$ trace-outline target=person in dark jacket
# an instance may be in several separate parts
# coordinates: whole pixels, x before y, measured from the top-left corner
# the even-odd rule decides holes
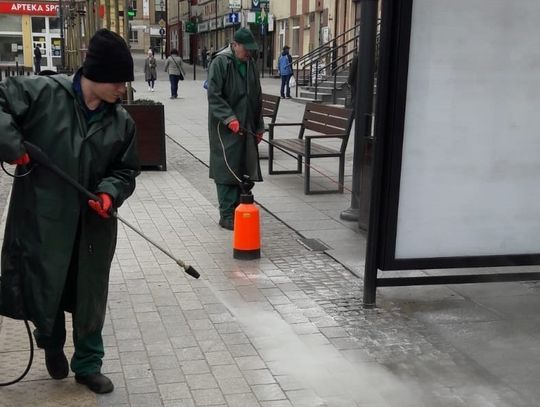
[[[202,65],[204,69],[207,69],[208,67],[208,51],[205,45],[202,49],[201,51],[201,55]]]
[[[278,71],[281,77],[281,87],[280,92],[281,98],[291,98],[290,93],[290,88],[289,81],[293,74],[292,65],[292,58],[289,52],[290,46],[284,45],[282,53],[278,60]]]
[[[145,79],[147,82],[149,87],[148,90],[152,92],[154,91],[154,87],[157,76],[157,71],[156,69],[157,63],[152,50],[149,50],[147,57],[145,60],[144,69]]]
[[[358,66],[358,56],[359,55],[355,54],[352,59],[347,80],[347,84],[350,89],[351,95],[351,107],[355,109],[356,103],[356,94]]]
[[[39,44],[37,44],[34,49],[34,56],[35,74],[37,75],[40,73],[41,69],[41,59],[42,61],[41,45]]]
[[[134,79],[132,57],[125,41],[113,32],[102,28],[91,38],[83,66],[71,77],[64,75],[26,77],[22,76],[11,77],[0,83],[0,160],[17,165],[16,172],[22,176],[14,179],[1,256],[0,314],[11,317],[27,318],[36,326],[34,334],[38,347],[44,349],[47,370],[54,380],[68,377],[69,365],[63,349],[66,339],[64,311],[72,312],[74,353],[71,359],[71,367],[77,381],[97,393],[111,392],[114,388],[112,381],[101,373],[104,350],[102,331],[106,310],[110,266],[115,250],[118,220],[110,215],[110,210],[117,208],[133,193],[139,169],[134,121],[117,102],[126,91],[125,83]],[[33,166],[32,158],[26,152],[24,142],[34,143],[64,172],[99,197],[99,201],[89,200],[43,166]],[[9,294],[16,291],[23,293],[20,303]]]
[[[235,32],[233,44],[218,53],[212,60],[209,66],[208,85],[208,108],[210,155],[210,176],[216,183],[220,215],[219,226],[229,230],[234,228],[233,217],[240,195],[240,182],[246,174],[252,181],[262,181],[257,144],[262,138],[264,131],[264,124],[262,114],[262,93],[257,68],[251,57],[251,52],[258,49],[252,33],[247,28],[242,28]]]

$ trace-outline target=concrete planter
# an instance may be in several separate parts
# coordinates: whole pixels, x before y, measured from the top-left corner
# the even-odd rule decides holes
[[[135,122],[137,129],[138,145],[139,155],[142,167],[158,167],[163,171],[167,170],[166,157],[164,111],[164,106],[161,104],[124,104],[123,106],[131,116]]]

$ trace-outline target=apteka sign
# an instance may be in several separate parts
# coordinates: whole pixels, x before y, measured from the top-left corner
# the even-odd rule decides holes
[[[51,16],[56,16],[58,12],[58,3],[43,3],[21,2],[6,2],[0,1],[0,14],[32,15]]]

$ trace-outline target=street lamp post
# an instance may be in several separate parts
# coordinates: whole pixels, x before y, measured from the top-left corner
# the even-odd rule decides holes
[[[163,45],[164,39],[164,32],[163,28],[160,24],[160,43],[161,59],[164,59],[164,49]],[[160,2],[160,22],[161,24],[161,21],[164,21],[164,17],[163,13],[164,9],[164,1],[162,0]]]
[[[59,0],[59,13],[60,35],[60,45],[61,67],[62,72],[65,68],[65,51],[64,26],[64,22],[63,1]]]
[[[218,2],[219,1],[215,0],[215,45],[214,43],[215,48],[213,49],[217,50],[218,48]]]
[[[266,21],[267,21],[269,10],[268,3],[266,3],[261,14],[261,24],[262,46],[262,61],[261,66],[262,76],[264,79],[264,75],[266,60],[268,58],[267,53],[266,41],[268,26]]]
[[[197,53],[197,49],[194,44],[196,44],[197,40],[197,37],[194,37],[192,40],[192,35],[196,36],[196,31],[189,35],[190,52],[191,60],[193,64],[193,80],[196,80],[196,71]],[[191,26],[192,20],[192,0],[188,0],[188,19],[190,23],[190,27]]]

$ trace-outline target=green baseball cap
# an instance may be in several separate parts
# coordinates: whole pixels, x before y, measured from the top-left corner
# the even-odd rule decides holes
[[[254,51],[259,49],[259,47],[255,40],[253,35],[251,31],[245,28],[241,28],[237,30],[234,36],[234,41],[242,45],[248,50]]]

